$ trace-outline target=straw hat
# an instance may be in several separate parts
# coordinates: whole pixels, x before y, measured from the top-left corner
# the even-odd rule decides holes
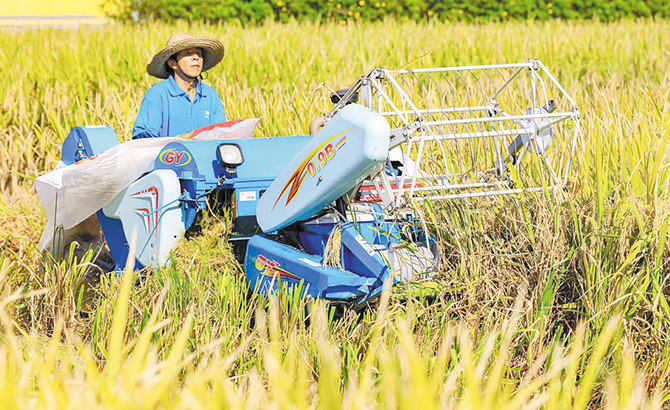
[[[163,79],[168,78],[171,73],[166,63],[171,56],[183,50],[195,47],[200,47],[203,51],[203,65],[202,72],[206,71],[214,67],[222,60],[225,51],[224,47],[220,41],[211,37],[195,37],[187,34],[179,33],[170,37],[167,42],[166,47],[157,53],[147,65],[147,73],[152,76]]]

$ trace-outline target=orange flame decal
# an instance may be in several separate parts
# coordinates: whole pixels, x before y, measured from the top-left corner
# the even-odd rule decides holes
[[[289,184],[291,187],[287,196],[286,205],[288,205],[299,191],[307,173],[307,167],[308,165],[316,154],[336,137],[351,129],[349,128],[337,134],[333,135],[313,150],[303,161],[297,168],[287,182],[277,199],[273,207],[273,210],[281,198],[289,187]]]

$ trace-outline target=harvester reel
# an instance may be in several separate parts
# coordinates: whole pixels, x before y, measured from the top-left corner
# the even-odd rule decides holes
[[[410,206],[414,198],[439,200],[513,194],[563,188],[567,182],[577,141],[580,134],[579,111],[576,103],[539,60],[529,60],[524,63],[400,70],[374,69],[367,76],[361,77],[326,117],[330,118],[345,105],[347,96],[360,94],[361,103],[384,116],[391,126],[390,161],[403,165],[393,173],[379,173],[373,180],[376,192],[388,212]]]

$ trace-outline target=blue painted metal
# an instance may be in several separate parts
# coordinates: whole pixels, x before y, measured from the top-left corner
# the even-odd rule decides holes
[[[125,270],[129,252],[129,244],[127,243],[125,234],[121,220],[109,218],[105,215],[101,209],[96,213],[97,217],[105,236],[107,244],[115,264],[115,271],[118,272]],[[136,260],[133,267],[134,270],[140,270],[145,267]]]
[[[289,137],[242,139],[220,140],[200,140],[171,142],[161,150],[154,164],[154,170],[165,169],[173,170],[179,179],[184,196],[182,203],[183,221],[186,230],[192,225],[199,211],[204,208],[208,193],[217,189],[228,189],[236,191],[236,219],[248,218],[251,234],[237,234],[236,239],[246,240],[259,230],[254,228],[256,203],[261,195],[274,180],[277,175],[311,138],[311,136],[293,136]],[[99,210],[98,217],[117,267],[120,271],[125,267],[129,248],[121,221],[107,217]],[[234,144],[239,146],[245,159],[242,164],[234,168],[223,167],[217,159],[217,149],[220,144]],[[135,260],[134,269],[141,269],[145,267]]]
[[[162,149],[155,162],[154,169],[173,169],[182,183],[182,187],[186,192],[185,222],[186,228],[190,227],[198,211],[204,208],[207,193],[215,189],[236,189],[237,209],[237,217],[255,216],[257,201],[288,163],[310,140],[312,136],[292,136],[291,137],[261,138],[200,141],[182,141],[169,143]],[[235,168],[227,168],[222,166],[217,159],[217,147],[222,144],[234,144],[240,147],[245,161]],[[247,195],[243,198],[239,198],[243,192]]]
[[[385,247],[391,244],[399,244],[401,236],[400,227],[398,223],[386,221],[382,206],[377,203],[369,204],[374,210],[372,214],[375,219],[363,221],[357,221],[354,225],[359,234],[364,238],[366,242],[372,245],[377,245]],[[335,222],[320,222],[318,223],[307,223],[302,225],[298,234],[302,245],[306,252],[312,254],[323,254],[329,236],[336,224]]]
[[[61,159],[66,165],[71,165],[83,159],[89,158],[99,154],[120,143],[114,130],[108,125],[102,126],[78,126],[72,129],[62,144]]]
[[[295,157],[279,175],[267,191],[264,197],[259,200],[256,212],[259,224],[265,233],[285,228],[295,222],[308,219],[338,198],[343,196],[377,169],[381,169],[385,163],[388,153],[390,129],[386,120],[380,115],[361,105],[350,104],[339,111]]]
[[[343,258],[343,270],[323,266],[323,256],[304,253],[288,245],[279,243],[264,234],[252,237],[248,244],[244,269],[251,287],[257,292],[265,295],[271,294],[285,285],[289,290],[301,289],[305,296],[335,300],[347,300],[358,304],[363,303],[377,295],[383,288],[384,283],[390,279],[390,270],[380,256],[375,253],[359,234],[353,223],[344,223],[342,227],[342,252],[351,254],[353,258]]]

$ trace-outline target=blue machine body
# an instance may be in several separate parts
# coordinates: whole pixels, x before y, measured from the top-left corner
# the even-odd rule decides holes
[[[287,163],[309,140],[311,136],[292,136],[290,137],[242,139],[198,141],[200,140],[172,142],[164,146],[155,160],[154,170],[169,169],[174,171],[179,179],[183,193],[181,202],[184,227],[190,229],[199,211],[205,208],[208,195],[213,191],[227,189],[234,193],[235,199],[234,231],[229,239],[233,242],[240,242],[239,246],[244,247],[251,236],[260,232],[256,222],[256,202]],[[107,217],[99,210],[98,217],[118,270],[124,269],[128,255],[129,247],[121,221]],[[244,159],[242,163],[234,167],[224,167],[215,154],[221,144],[238,146]],[[139,262],[135,261],[134,269],[145,268]]]
[[[119,141],[115,132],[109,125],[102,126],[78,126],[72,129],[62,144],[61,159],[66,165],[71,165],[81,160],[90,158],[119,144]]]
[[[301,237],[306,241],[311,241],[312,250],[320,249],[320,253],[314,254],[303,252],[291,246],[277,242],[265,234],[253,236],[248,244],[244,268],[252,288],[262,294],[270,294],[285,286],[289,289],[300,289],[302,295],[333,300],[352,300],[357,304],[362,304],[378,294],[383,289],[383,285],[390,275],[390,269],[380,255],[376,253],[360,234],[356,226],[350,222],[341,225],[342,245],[340,249],[342,265],[342,270],[332,267],[324,266],[323,261],[323,236],[319,234],[307,233]]]
[[[257,211],[259,226],[266,232],[282,229],[295,222],[307,219],[350,191],[370,175],[382,169],[388,156],[390,129],[385,119],[362,105],[351,104],[339,111],[290,162],[278,175],[264,197],[258,201]]]
[[[357,303],[363,303],[378,294],[392,274],[384,259],[374,247],[384,247],[399,241],[400,233],[396,225],[384,221],[382,209],[377,205],[375,216],[359,223],[307,222],[318,209],[313,205],[314,199],[301,199],[305,207],[311,206],[308,214],[303,212],[300,221],[263,233],[257,223],[258,203],[269,188],[278,192],[272,194],[281,197],[282,192],[271,186],[283,172],[284,176],[308,150],[313,155],[323,144],[317,139],[332,140],[330,135],[302,136],[213,140],[186,140],[171,142],[164,146],[155,160],[153,170],[173,170],[181,188],[181,196],[177,199],[181,207],[183,228],[188,229],[194,222],[199,211],[205,208],[208,195],[218,190],[228,190],[234,199],[234,231],[229,239],[244,245],[244,269],[252,288],[263,294],[272,293],[280,284],[303,291],[303,295],[338,300],[353,300]],[[67,165],[95,156],[119,143],[111,126],[99,127],[75,127],[63,143],[62,160]],[[118,270],[125,268],[129,247],[122,220],[109,217],[100,209],[97,215],[111,253]],[[351,189],[352,184],[358,184],[366,172],[378,168],[384,157],[377,151],[367,155],[369,163],[360,165],[361,173],[348,179],[347,186],[336,180],[346,173],[340,170],[346,166],[344,149],[341,164],[331,157],[337,196]],[[323,267],[324,252],[329,235],[337,224],[341,229],[340,258],[343,268]],[[242,160],[230,165],[221,159],[220,148],[225,145],[238,147]],[[388,126],[384,122],[380,132],[378,127],[372,132],[376,146],[386,150],[388,145]],[[354,148],[365,132],[357,131],[349,134],[347,144]],[[295,243],[279,240],[283,230],[289,232]],[[373,124],[360,115],[362,110],[356,106],[357,120]],[[346,145],[341,131],[334,144],[341,140],[339,148]],[[135,259],[133,269],[141,269],[145,267]],[[282,218],[289,221],[296,220],[295,213]]]
[[[170,169],[174,171],[182,183],[182,188],[185,194],[184,204],[185,216],[185,225],[187,229],[191,226],[198,211],[205,207],[207,193],[216,189],[235,189],[236,201],[236,218],[256,218],[256,206],[259,198],[293,157],[308,143],[312,136],[290,136],[292,137],[258,138],[200,141],[183,141],[170,143],[162,149],[155,162],[154,169]],[[217,158],[216,153],[220,145],[235,145],[241,150],[243,163],[234,167],[225,167]]]

